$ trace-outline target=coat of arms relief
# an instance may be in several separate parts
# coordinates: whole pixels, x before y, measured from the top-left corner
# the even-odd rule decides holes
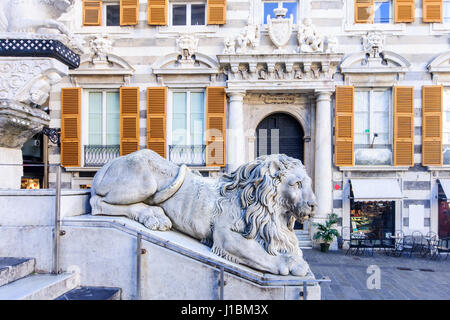
[[[286,51],[285,47],[289,41],[292,34],[293,18],[291,14],[289,18],[283,18],[286,16],[287,10],[286,8],[282,8],[280,3],[278,8],[274,9],[274,11],[276,18],[271,18],[269,14],[267,17],[268,33],[271,40],[276,47],[273,53],[285,53]]]

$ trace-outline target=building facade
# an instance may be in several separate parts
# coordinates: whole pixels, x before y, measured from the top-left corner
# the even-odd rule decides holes
[[[322,222],[333,211],[340,216],[343,233],[356,232],[384,235],[401,230],[408,234],[415,230],[450,235],[450,212],[446,196],[450,189],[450,27],[450,1],[366,0],[266,0],[122,0],[80,1],[61,19],[73,33],[85,41],[85,53],[78,68],[52,89],[49,102],[51,127],[62,129],[61,147],[49,144],[49,163],[62,163],[65,169],[62,176],[63,188],[88,188],[95,173],[108,159],[148,147],[171,161],[187,164],[207,177],[235,169],[241,164],[265,154],[284,153],[302,160],[314,183],[314,190],[319,204],[315,219]],[[56,181],[55,172],[49,171],[50,186]],[[310,230],[307,224],[298,227]]]

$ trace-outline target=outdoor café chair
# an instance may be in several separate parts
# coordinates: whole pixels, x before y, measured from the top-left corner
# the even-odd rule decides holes
[[[441,259],[441,253],[446,253],[445,261],[446,260],[447,260],[449,255],[450,249],[450,238],[446,237],[448,238],[443,238],[439,240],[435,253],[434,258],[438,258]]]
[[[395,256],[397,257],[401,255],[402,249],[402,244],[404,236],[404,234],[402,230],[396,230],[394,234],[390,237],[385,239],[383,243],[385,249],[385,253],[389,255]]]
[[[429,231],[423,238],[422,244],[420,250],[420,255],[423,257],[427,257],[428,255],[432,256],[435,251],[438,244],[439,243],[437,234],[433,231]]]

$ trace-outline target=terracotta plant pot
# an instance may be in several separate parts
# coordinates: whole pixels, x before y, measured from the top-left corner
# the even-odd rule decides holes
[[[320,246],[321,248],[321,252],[328,252],[329,250],[329,248],[330,244],[328,243],[321,243]]]

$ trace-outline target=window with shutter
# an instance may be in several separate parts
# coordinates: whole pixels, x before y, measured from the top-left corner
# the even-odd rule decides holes
[[[410,22],[414,22],[415,4],[415,0],[395,0],[395,10],[394,8],[395,16],[395,22],[397,23]]]
[[[394,165],[399,166],[414,166],[414,87],[404,87],[396,86],[394,89]]]
[[[422,164],[425,166],[438,166],[442,165],[442,132],[443,134],[442,125],[443,103],[443,86],[423,86],[422,89]]]
[[[167,0],[148,0],[148,8],[147,6],[148,14],[148,24],[151,25],[167,25]]]
[[[80,167],[80,125],[81,103],[81,88],[63,88],[61,91],[61,164],[65,167]]]
[[[443,1],[441,0],[423,0],[422,6],[423,4],[422,10],[423,22],[442,22],[443,12]]]
[[[335,155],[335,166],[354,166],[354,152],[353,130],[354,108],[354,90],[353,86],[336,86],[335,113]]]
[[[450,88],[445,88],[443,92],[444,93],[443,100],[443,115],[442,119],[443,125],[443,137],[442,135],[443,141],[442,139],[443,147],[443,164],[446,165],[450,165]]]
[[[227,4],[226,0],[207,0],[207,24],[211,25],[220,24],[225,24],[226,22],[226,10]]]
[[[139,14],[139,0],[120,0],[120,25],[124,26],[125,25],[136,25],[138,24]]]
[[[374,19],[374,0],[355,0],[354,6],[355,22],[356,23],[373,23]]]
[[[207,87],[206,94],[206,162],[207,166],[225,166],[226,162],[226,95],[224,87]]]
[[[147,148],[153,150],[163,157],[166,157],[166,116],[167,94],[167,87],[151,87],[147,89]]]
[[[120,154],[125,155],[139,150],[139,88],[135,87],[121,87],[120,90]]]
[[[83,26],[101,26],[102,24],[102,1],[83,1]]]

